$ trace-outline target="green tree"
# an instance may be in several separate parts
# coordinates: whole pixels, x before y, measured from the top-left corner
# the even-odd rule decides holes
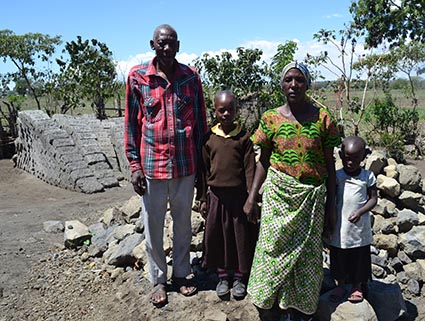
[[[293,41],[287,41],[286,43],[278,45],[276,54],[272,58],[270,66],[267,73],[270,80],[268,85],[262,93],[261,100],[265,106],[276,107],[282,105],[286,102],[286,98],[281,87],[281,81],[282,71],[285,66],[294,59],[294,55],[297,49],[297,44]]]
[[[41,109],[40,97],[44,93],[36,84],[44,81],[52,71],[49,68],[53,55],[57,46],[61,44],[61,36],[52,37],[38,33],[29,33],[21,35],[16,35],[12,30],[0,30],[0,56],[4,62],[11,61],[18,71],[14,72],[10,72],[2,75],[2,83],[13,82],[20,83],[23,79],[26,83],[28,92],[33,96],[37,104],[38,109]],[[35,65],[40,61],[47,64],[47,68],[43,70]]]
[[[82,40],[81,36],[77,36],[77,41],[66,42],[65,49],[69,56],[69,60],[57,59],[61,72],[57,79],[60,85],[55,88],[62,93],[64,104],[62,107],[62,112],[76,107],[83,99],[88,99],[98,118],[102,119],[106,118],[105,107],[106,101],[115,95],[119,89],[116,80],[116,73],[115,64],[112,54],[107,45],[95,39],[87,40]]]
[[[353,26],[359,30],[363,30],[366,34],[366,43],[372,47],[376,47],[386,41],[393,46],[403,44],[407,39],[416,40],[420,42],[425,42],[425,21],[424,17],[425,7],[425,0],[403,0],[399,1],[393,0],[359,0],[352,2],[350,9],[353,17]]]
[[[425,63],[425,44],[417,41],[413,41],[406,44],[403,44],[398,47],[393,49],[389,54],[388,52],[386,61],[391,68],[396,72],[400,72],[406,75],[408,79],[409,84],[408,89],[408,95],[412,100],[412,106],[414,110],[416,109],[418,102],[416,95],[414,78],[414,74],[418,75],[425,72],[423,68]]]
[[[211,56],[207,52],[193,62],[200,73],[203,83],[207,107],[209,111],[211,118],[213,117],[213,111],[212,109],[215,92],[221,89],[229,89],[233,91],[238,98],[242,99],[250,95],[260,92],[263,88],[266,81],[264,77],[266,73],[265,64],[260,62],[262,54],[261,49],[247,49],[238,47],[234,56],[231,52],[224,52],[219,55]]]

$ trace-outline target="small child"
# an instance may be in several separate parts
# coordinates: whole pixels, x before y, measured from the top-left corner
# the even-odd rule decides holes
[[[235,94],[228,90],[216,92],[214,103],[214,110],[218,123],[207,133],[202,150],[203,162],[203,192],[201,192],[200,205],[201,215],[206,219],[204,239],[203,268],[216,269],[219,280],[216,289],[217,295],[223,299],[230,293],[231,288],[234,299],[243,299],[246,295],[246,285],[252,262],[254,250],[258,232],[258,225],[249,222],[247,217],[243,210],[254,175],[255,165],[255,155],[249,133],[244,130],[235,122],[237,111]],[[230,275],[233,271],[233,280],[230,284]]]
[[[361,167],[361,162],[366,158],[366,143],[362,138],[352,136],[344,139],[339,153],[344,167],[336,171],[337,193],[336,197],[337,209],[337,218],[334,231],[329,241],[330,249],[330,264],[331,274],[337,281],[338,285],[331,294],[330,301],[339,302],[346,294],[345,285],[347,281],[353,286],[348,299],[352,303],[362,302],[367,292],[367,283],[371,276],[371,266],[370,245],[372,241],[372,234],[370,216],[369,211],[377,204],[377,197],[376,178],[372,172]]]

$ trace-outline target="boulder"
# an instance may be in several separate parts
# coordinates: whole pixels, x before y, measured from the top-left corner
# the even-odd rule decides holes
[[[373,237],[373,242],[372,244],[376,247],[380,249],[387,250],[390,256],[392,257],[396,256],[398,250],[397,237],[396,235],[390,234],[387,235],[383,234],[375,234]]]
[[[403,298],[400,286],[396,283],[391,284],[376,280],[369,282],[369,292],[368,301],[372,306],[377,316],[378,320],[394,321],[407,314],[407,310],[405,302]]]
[[[125,238],[123,241],[119,242],[117,246],[113,252],[109,257],[107,263],[114,266],[119,267],[133,266],[137,260],[133,254],[133,249],[137,246],[143,241],[144,237],[142,234],[135,233]]]
[[[381,174],[377,176],[377,187],[382,193],[391,197],[398,197],[400,194],[400,184],[395,179],[387,177]]]
[[[421,182],[422,178],[418,168],[412,165],[407,165],[399,164],[397,167],[397,171],[399,172],[399,176],[398,180],[400,184],[402,189],[416,192],[421,190]]]
[[[73,220],[71,221],[66,221],[65,224],[64,241],[65,247],[70,248],[76,248],[83,245],[87,240],[89,243],[92,236],[89,231],[88,227],[84,224],[77,220]]]
[[[343,299],[344,302],[340,302],[336,303],[332,302],[329,298],[332,293],[332,290],[329,291],[320,296],[317,311],[315,315],[318,320],[323,321],[340,321],[353,320],[378,321],[377,317],[374,310],[367,300],[354,304],[346,300],[350,289],[350,287],[346,286],[347,294]]]
[[[396,165],[388,165],[383,169],[385,173],[385,177],[386,176],[390,178],[398,179],[399,173],[398,174]]]
[[[138,195],[133,195],[120,209],[125,220],[128,224],[131,220],[131,219],[136,218],[140,216],[141,206],[140,196]]]
[[[408,256],[414,260],[419,259],[425,259],[425,226],[414,226],[409,232],[400,234],[399,236],[398,243],[400,247]]]
[[[399,197],[399,200],[402,205],[406,208],[410,209],[415,210],[415,211],[419,209],[419,206],[423,196],[422,195],[421,193],[414,192],[406,190],[404,191],[403,191]]]
[[[399,232],[403,233],[407,232],[414,226],[418,224],[418,214],[409,209],[404,209],[398,213],[397,221],[397,225],[399,229]]]
[[[386,157],[384,152],[374,150],[367,158],[366,161],[365,168],[372,171],[375,175],[376,176],[381,173],[382,169],[387,165],[387,162]]]

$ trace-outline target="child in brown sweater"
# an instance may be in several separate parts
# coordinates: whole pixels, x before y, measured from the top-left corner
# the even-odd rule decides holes
[[[207,134],[202,149],[204,175],[200,209],[202,215],[206,220],[204,240],[203,268],[216,269],[219,279],[216,289],[217,295],[221,298],[226,298],[231,288],[234,299],[243,299],[246,294],[246,283],[251,265],[258,232],[258,225],[250,222],[243,209],[254,174],[255,166],[255,155],[249,133],[242,129],[240,125],[235,122],[237,111],[235,95],[230,91],[226,90],[217,92],[214,101],[214,109],[218,122]],[[233,275],[232,284],[230,280],[231,271]]]

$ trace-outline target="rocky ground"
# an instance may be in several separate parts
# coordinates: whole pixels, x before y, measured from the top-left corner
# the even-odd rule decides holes
[[[154,308],[148,301],[150,286],[140,270],[116,276],[101,271],[97,265],[81,261],[81,252],[63,249],[63,233],[46,233],[43,229],[43,222],[50,220],[59,220],[63,221],[77,219],[88,225],[97,222],[104,210],[115,205],[121,205],[134,194],[127,182],[121,182],[122,186],[102,193],[90,194],[78,193],[50,186],[21,170],[14,168],[11,160],[0,160],[0,321],[23,320],[39,321],[43,320],[60,321],[88,320],[93,321],[108,320],[112,321],[131,320],[177,320],[194,321],[204,320],[210,316],[215,320],[226,320],[226,315],[234,320],[258,321],[254,307],[246,301],[219,301],[208,281],[209,275],[201,276],[201,291],[195,296],[187,298],[180,295],[170,286],[169,304],[161,309]]]
[[[210,275],[203,272],[199,272],[200,290],[197,295],[187,298],[180,295],[170,286],[169,303],[163,309],[156,309],[149,303],[147,295],[150,289],[150,285],[143,276],[141,271],[133,270],[127,273],[109,275],[94,262],[82,261],[81,251],[68,250],[63,247],[63,234],[47,233],[43,231],[43,222],[50,220],[59,220],[63,221],[77,219],[88,225],[97,222],[103,211],[115,205],[122,205],[133,193],[132,188],[125,181],[121,182],[122,186],[105,192],[88,195],[57,188],[44,183],[24,172],[15,168],[9,160],[0,160],[0,321],[23,320],[47,320],[51,321],[80,320],[98,321],[103,320],[177,320],[194,321],[202,320],[259,321],[256,311],[248,299],[237,301],[233,299],[222,301],[216,297]],[[412,321],[425,320],[425,298],[416,298],[406,303],[410,316],[402,320]],[[425,174],[425,166],[420,162],[414,164]]]

